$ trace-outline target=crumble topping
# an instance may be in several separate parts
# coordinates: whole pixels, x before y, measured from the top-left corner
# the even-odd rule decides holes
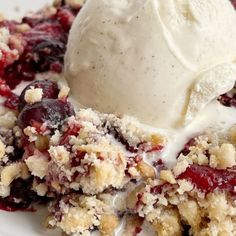
[[[147,184],[142,187],[136,188],[135,193],[130,193],[131,198],[136,198],[131,207],[133,212],[138,214],[151,224],[154,231],[160,236],[182,235],[187,232],[190,235],[234,235],[236,232],[236,220],[235,216],[236,210],[236,206],[234,201],[236,181],[235,180],[235,148],[229,141],[232,136],[232,128],[224,134],[212,135],[205,134],[195,138],[188,150],[187,154],[185,149],[179,156],[176,164],[172,170],[162,170],[160,173],[160,180],[149,180]]]
[[[176,182],[176,181],[173,174],[170,170],[161,170],[160,173],[160,179],[171,184],[175,184]]]
[[[33,88],[32,86],[32,88],[26,91],[24,98],[27,103],[32,104],[36,102],[38,102],[42,100],[43,92],[41,88]]]
[[[45,197],[48,191],[48,185],[47,187],[46,183],[38,183],[36,180],[36,178],[33,182],[32,188],[37,194],[38,195],[43,197],[44,195]]]
[[[60,90],[59,94],[58,95],[59,100],[60,99],[64,99],[64,98],[68,97],[70,89],[69,87],[65,86],[63,86]]]
[[[17,182],[13,181],[22,181],[21,185],[26,184],[30,191],[37,200],[30,199],[25,203],[28,208],[32,203],[37,202],[39,197],[50,201],[48,223],[48,227],[60,227],[66,234],[83,235],[90,235],[90,230],[99,230],[102,235],[113,235],[120,223],[120,214],[125,214],[129,204],[126,202],[127,192],[141,182],[157,178],[157,172],[154,165],[146,161],[150,156],[157,158],[168,140],[163,135],[145,130],[137,121],[133,122],[125,117],[104,114],[88,109],[81,109],[75,112],[69,103],[65,92],[61,98],[60,92],[55,93],[48,89],[58,89],[48,81],[40,82],[36,81],[26,87],[23,91],[24,96],[20,96],[19,114],[17,120],[12,129],[13,136],[17,141],[22,154],[15,160],[6,159],[2,164],[1,174],[1,195],[4,201],[10,201],[13,205],[17,204],[21,205],[24,200],[23,198],[10,198]],[[33,85],[37,85],[42,93],[41,100],[28,103],[27,94],[34,94],[36,86],[32,89]],[[134,222],[132,227],[127,225],[127,235],[142,230]],[[3,156],[9,156],[10,147],[3,142],[5,149]],[[44,94],[50,94],[50,106],[44,109],[45,104],[48,104],[49,98]],[[137,215],[135,222],[144,222]],[[61,105],[67,110],[61,115]],[[126,217],[129,221],[134,216]],[[27,120],[21,118],[27,116]]]
[[[33,176],[36,176],[42,179],[43,178],[47,175],[48,171],[48,162],[49,164],[48,158],[41,153],[38,152],[33,155],[28,157],[25,161],[26,164],[29,170]]]
[[[0,140],[0,158],[1,160],[4,156],[6,151],[6,148],[3,142]],[[9,150],[8,149],[8,151],[9,151]]]
[[[55,163],[60,166],[66,165],[69,161],[69,157],[70,153],[68,152],[64,146],[57,146],[55,147],[51,146],[48,151],[50,155],[50,156]]]
[[[114,232],[119,223],[119,219],[109,206],[104,203],[100,200],[93,196],[90,197],[86,196],[75,195],[71,195],[65,196],[57,201],[52,203],[48,211],[52,213],[48,218],[48,224],[53,227],[56,226],[62,228],[65,233],[70,234],[74,234],[86,236],[86,235],[90,235],[90,231],[97,227],[99,228],[101,233],[105,235],[109,235]]]
[[[5,113],[0,115],[0,123],[1,127],[8,129],[10,129],[14,127],[15,125],[15,123],[17,119],[15,114],[14,113],[14,112],[9,111],[5,111]]]
[[[126,222],[124,228],[124,229],[121,235],[124,236],[132,236],[137,234],[141,232],[142,231],[141,227],[143,223],[143,219],[141,218],[137,215],[132,215],[128,214],[127,216],[126,214],[125,221]]]
[[[23,179],[27,179],[29,176],[28,170],[25,164],[26,163],[18,162],[17,163],[13,163],[3,168],[2,167],[1,174],[1,181],[2,185],[7,186],[9,186],[12,182],[14,179],[19,178],[19,177]]]
[[[15,49],[11,49],[9,46],[9,42],[11,38],[10,37],[10,33],[8,29],[3,27],[1,28],[0,29],[0,76],[2,76],[3,71],[7,66],[11,64],[16,60],[18,59],[19,55],[17,50]]]

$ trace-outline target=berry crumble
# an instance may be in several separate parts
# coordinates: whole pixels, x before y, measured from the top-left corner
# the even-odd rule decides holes
[[[70,28],[75,17],[83,7],[84,1],[68,0],[66,1],[55,1],[54,5],[46,8],[30,17],[24,17],[21,22],[6,20],[0,21],[0,93],[2,101],[0,109],[0,209],[8,211],[34,211],[39,203],[48,208],[48,214],[45,218],[45,226],[50,229],[59,228],[67,235],[80,236],[88,236],[98,232],[104,236],[120,235],[125,236],[147,235],[170,236],[186,235],[203,236],[211,236],[236,235],[236,123],[228,128],[221,130],[216,127],[207,128],[204,132],[188,138],[186,144],[182,145],[175,158],[175,163],[170,166],[165,159],[165,155],[171,142],[169,135],[162,130],[150,129],[129,116],[117,114],[106,114],[87,108],[78,108],[70,97],[70,89],[66,84],[61,82],[66,46]],[[229,94],[224,94],[219,97],[217,102],[222,106],[236,109],[236,94],[233,89]],[[19,95],[16,91],[19,86],[23,87]]]

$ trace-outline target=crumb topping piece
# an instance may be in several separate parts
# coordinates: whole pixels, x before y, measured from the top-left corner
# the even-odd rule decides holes
[[[40,88],[35,88],[31,87],[30,89],[26,91],[24,98],[27,103],[30,104],[31,104],[41,101],[43,96],[43,90]]]

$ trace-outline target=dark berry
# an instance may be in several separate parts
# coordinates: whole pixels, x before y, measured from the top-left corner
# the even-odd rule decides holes
[[[231,97],[227,94],[225,94],[221,95],[219,98],[218,96],[218,101],[223,105],[227,107],[231,107],[233,98]]]
[[[29,126],[35,127],[39,132],[43,123],[46,123],[46,127],[51,130],[55,129],[62,124],[65,119],[71,116],[75,115],[74,109],[70,103],[66,101],[64,101],[53,99],[43,99],[42,101],[29,105],[29,104],[24,107],[20,113],[18,119],[18,125],[23,129]]]
[[[232,194],[232,195],[236,195],[235,189],[236,185],[236,169],[232,168],[222,170],[220,169],[215,169],[208,166],[192,165],[186,169],[186,171],[179,175],[178,179],[184,179],[189,181],[199,190],[205,193],[210,193],[215,191],[216,189],[220,190],[224,190]]]
[[[24,150],[21,148],[17,147],[17,145],[18,144],[14,143],[14,152],[9,154],[8,161],[8,162],[12,162],[10,163],[18,161],[22,159],[24,154]],[[14,142],[16,142],[15,140]]]
[[[236,8],[236,0],[230,0],[235,8]]]
[[[190,149],[191,147],[196,145],[196,140],[195,138],[191,138],[184,146],[184,147],[179,153],[177,156],[177,159],[180,155],[181,154],[183,155],[186,156],[190,153]]]
[[[235,93],[232,95],[228,94],[224,94],[218,97],[218,101],[223,105],[227,107],[236,107],[236,95]]]
[[[3,104],[6,107],[12,110],[18,110],[19,100],[19,96],[13,93],[10,88],[6,83],[6,81],[0,79],[0,96],[5,97],[3,98],[7,98],[6,99]]]
[[[26,180],[24,180],[19,178],[19,179],[14,180],[11,184],[11,189],[10,196],[9,196],[5,198],[0,198],[0,208],[1,210],[10,211],[34,211],[31,204],[34,203],[45,203],[49,200],[45,197],[39,197],[35,192],[31,190],[33,181],[32,177]]]
[[[19,104],[19,96],[13,93],[12,92],[11,96],[8,97],[4,103],[4,106],[12,110],[18,110]]]
[[[1,78],[3,76],[5,72],[4,72],[7,67],[8,66],[12,64],[13,64],[13,62],[17,59],[17,55],[15,54],[11,51],[1,49],[0,52],[1,50],[0,65],[0,74]]]
[[[59,89],[56,83],[52,81],[46,80],[39,80],[32,83],[31,83],[27,86],[25,88],[22,92],[20,96],[19,110],[22,110],[26,103],[25,99],[24,99],[26,91],[30,89],[31,87],[36,88],[41,88],[43,91],[43,98],[54,99],[56,99],[57,98],[59,93]]]
[[[22,33],[17,32],[17,27],[20,23],[9,21],[0,22],[0,26],[5,26],[9,28],[13,36],[21,38],[16,45],[20,44],[19,58],[13,58],[8,63],[3,56],[0,62],[0,75],[13,90],[21,81],[30,81],[34,80],[37,73],[42,72],[52,71],[57,73],[61,73],[63,68],[65,51],[70,27],[77,13],[79,12],[80,8],[73,9],[67,6],[58,6],[56,13],[46,17],[37,13],[36,17],[27,17],[23,18],[22,22],[27,24],[30,26],[28,30]],[[7,57],[10,58],[9,54]]]
[[[27,60],[31,61],[32,65],[36,68],[37,68],[38,72],[42,72],[47,71],[51,69],[50,66],[56,62],[60,62],[61,65],[63,62],[64,55],[65,49],[65,44],[59,41],[60,40],[45,39],[45,40],[37,44],[33,49],[32,54],[28,54]]]
[[[10,97],[12,94],[10,87],[6,84],[6,81],[0,79],[0,95],[4,97]]]
[[[65,30],[69,30],[74,20],[75,16],[71,11],[70,9],[66,8],[59,8],[57,14],[57,18],[61,24],[62,26]]]

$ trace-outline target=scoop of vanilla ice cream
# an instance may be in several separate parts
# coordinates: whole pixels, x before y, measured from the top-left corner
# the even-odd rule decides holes
[[[86,4],[73,23],[69,38],[68,46],[65,58],[65,74],[71,89],[72,95],[82,105],[94,108],[102,112],[114,112],[134,116],[143,122],[155,126],[165,128],[176,127],[192,120],[199,110],[219,95],[228,91],[234,86],[236,75],[236,66],[233,62],[236,58],[236,13],[228,0],[101,0],[97,1],[87,0]]]

